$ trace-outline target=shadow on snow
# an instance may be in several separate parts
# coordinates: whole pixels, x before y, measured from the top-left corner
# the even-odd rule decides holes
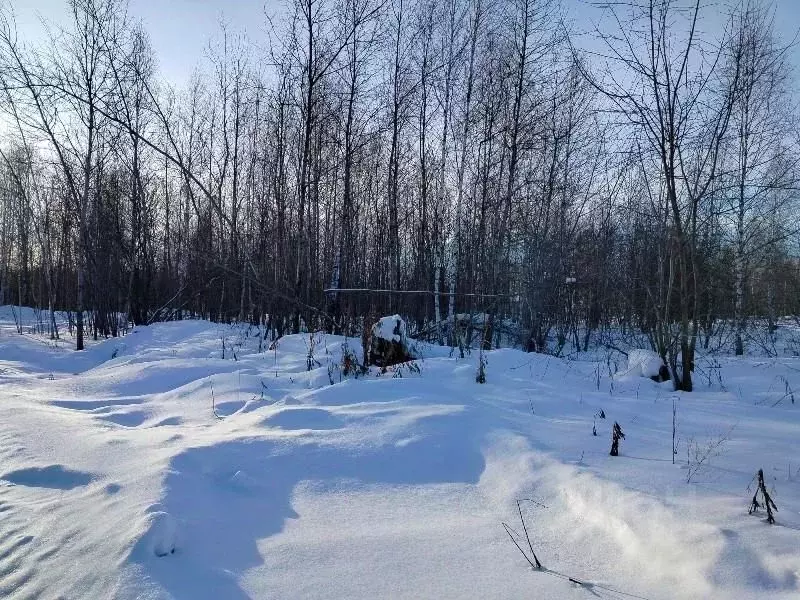
[[[409,485],[457,483],[477,483],[485,464],[475,426],[455,431],[448,421],[453,416],[431,416],[414,424],[414,441],[398,444],[396,439],[382,445],[352,447],[343,445],[262,440],[242,440],[189,449],[173,459],[165,483],[164,499],[158,509],[171,513],[179,524],[180,533],[175,554],[161,558],[146,554],[139,545],[135,549],[130,559],[143,565],[154,581],[175,597],[243,599],[249,597],[238,583],[245,571],[264,563],[256,545],[258,541],[282,531],[285,520],[301,517],[292,508],[293,489],[302,481],[313,481],[317,490],[337,489],[344,479],[360,484]],[[460,413],[459,420],[466,418],[476,424],[475,415]]]

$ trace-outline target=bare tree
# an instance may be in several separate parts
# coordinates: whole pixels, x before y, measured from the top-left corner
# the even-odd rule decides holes
[[[768,10],[757,0],[747,0],[734,14],[732,39],[727,53],[726,76],[735,80],[730,157],[731,188],[729,213],[735,231],[734,252],[735,300],[734,304],[735,338],[735,354],[744,354],[744,340],[748,317],[746,281],[758,252],[784,238],[797,228],[785,227],[770,231],[770,214],[782,211],[782,204],[793,201],[793,196],[782,194],[783,190],[794,185],[794,175],[790,161],[785,160],[787,149],[783,134],[789,124],[784,107],[790,104],[786,83],[788,78],[787,49],[776,45],[773,31],[774,27]]]
[[[698,28],[702,7],[698,0],[686,11],[669,0],[630,3],[628,18],[624,20],[612,9],[618,28],[615,34],[600,34],[610,54],[609,65],[601,79],[589,78],[646,142],[646,150],[657,157],[658,172],[653,184],[657,194],[662,194],[670,229],[670,280],[675,282],[679,304],[675,318],[679,322],[678,353],[671,343],[666,349],[676,388],[691,392],[697,329],[697,258],[698,218],[702,204],[712,193],[719,174],[721,148],[730,124],[734,95],[739,79],[738,73],[715,87],[717,67],[724,48],[724,41],[713,46],[710,41],[701,39]],[[668,328],[673,317],[670,309],[662,313],[660,327]]]

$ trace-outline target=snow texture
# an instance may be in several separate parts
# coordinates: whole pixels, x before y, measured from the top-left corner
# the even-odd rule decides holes
[[[800,461],[797,457],[800,405],[791,403],[784,382],[800,390],[799,359],[718,358],[719,376],[699,381],[693,394],[671,393],[666,385],[637,377],[611,377],[603,360],[572,361],[511,350],[488,351],[487,384],[474,384],[478,354],[451,358],[449,348],[422,345],[421,373],[378,373],[330,384],[329,367],[339,362],[345,338],[318,334],[312,350],[320,366],[308,371],[309,335],[285,336],[269,352],[259,353],[256,333],[246,328],[187,320],[137,328],[126,337],[91,343],[85,352],[73,352],[71,338],[56,343],[31,333],[16,334],[10,309],[0,311],[0,598],[234,599],[255,598],[499,598],[795,599],[800,597]],[[747,513],[753,489],[747,486],[761,467],[779,510],[775,526]],[[523,535],[517,508],[518,499],[532,543],[545,568],[534,572],[511,542],[501,522]],[[698,467],[693,450],[727,435],[721,450]],[[617,458],[608,456],[612,425],[617,420],[627,434]],[[679,452],[672,464],[672,403],[677,406]],[[238,356],[222,359],[221,337]],[[687,466],[697,472],[687,484]]]

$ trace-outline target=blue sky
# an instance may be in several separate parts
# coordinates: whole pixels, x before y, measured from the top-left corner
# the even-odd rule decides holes
[[[161,75],[174,84],[182,85],[186,83],[194,68],[201,62],[210,40],[219,33],[220,23],[224,18],[231,30],[244,33],[251,41],[258,43],[266,40],[265,10],[274,16],[284,10],[286,0],[128,0],[131,15],[144,22],[158,59]],[[62,22],[66,17],[66,0],[11,0],[16,16],[20,34],[29,40],[43,38],[43,30],[39,22],[41,16],[52,23]],[[793,39],[800,28],[800,0],[776,0],[774,4],[776,12],[776,27],[785,41]],[[563,0],[565,8],[579,29],[589,29],[600,14],[592,5],[592,0]],[[722,22],[723,0],[707,0],[706,17],[712,22],[717,17]],[[796,48],[793,54],[796,70],[800,65],[800,49]]]
[[[219,33],[222,19],[229,23],[233,30],[243,32],[256,42],[265,38],[265,0],[128,0],[130,14],[143,22],[150,36],[159,64],[161,75],[174,83],[185,83],[206,52],[209,40]],[[54,24],[62,23],[68,16],[66,0],[12,0],[20,35],[28,39],[36,39],[45,33],[40,24],[40,16]],[[283,8],[280,0],[267,0],[271,13]]]

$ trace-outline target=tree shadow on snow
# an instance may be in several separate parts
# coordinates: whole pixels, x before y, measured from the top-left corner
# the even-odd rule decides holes
[[[151,578],[175,598],[223,598],[235,600],[249,597],[239,584],[239,578],[249,569],[264,563],[256,545],[258,541],[282,531],[285,520],[300,517],[291,506],[293,490],[300,481],[314,481],[318,488],[336,488],[344,479],[363,484],[405,485],[447,483],[477,483],[485,464],[475,426],[464,429],[465,416],[462,412],[457,421],[447,416],[429,417],[415,423],[413,442],[397,443],[397,439],[383,445],[353,447],[340,445],[259,440],[243,440],[190,449],[174,458],[170,466],[163,502],[158,508],[171,514],[178,523],[179,534],[175,553],[165,557],[147,556],[135,551],[130,559],[143,565]]]

